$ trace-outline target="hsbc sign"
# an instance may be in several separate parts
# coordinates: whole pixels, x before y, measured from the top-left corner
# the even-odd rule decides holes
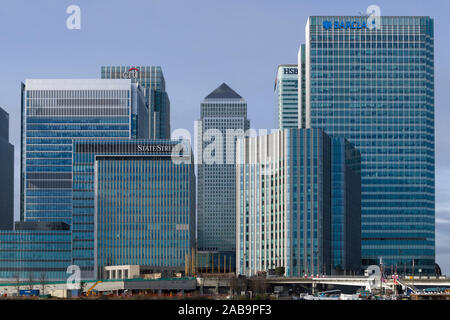
[[[286,74],[298,74],[298,69],[296,68],[283,68],[283,73]]]

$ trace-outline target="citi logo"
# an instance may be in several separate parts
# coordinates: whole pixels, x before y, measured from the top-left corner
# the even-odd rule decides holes
[[[130,68],[130,69],[122,74],[122,78],[125,79],[129,79],[134,78],[134,79],[138,77],[138,72],[140,71],[136,68]]]

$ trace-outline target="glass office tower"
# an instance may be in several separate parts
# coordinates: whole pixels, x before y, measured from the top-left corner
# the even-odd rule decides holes
[[[46,231],[45,236],[32,239],[41,239],[50,247],[55,246],[54,250],[50,250],[45,256],[31,255],[27,262],[30,270],[36,265],[36,261],[41,260],[52,271],[52,261],[66,261],[57,247],[59,242],[58,233],[70,234],[72,242],[72,263],[80,266],[83,278],[86,271],[86,262],[93,258],[83,250],[87,248],[93,250],[94,243],[92,239],[85,238],[85,231],[94,231],[93,208],[79,205],[77,201],[85,199],[83,195],[79,198],[72,195],[72,144],[74,140],[90,138],[107,139],[125,139],[148,138],[148,110],[146,100],[139,85],[125,79],[118,80],[102,79],[31,79],[22,84],[22,149],[21,192],[21,222],[53,222],[64,223],[70,227],[69,231],[64,230],[58,231],[54,230]],[[33,243],[23,242],[17,250],[32,251]],[[20,232],[30,232],[30,238],[41,231],[33,227],[33,230],[26,229]]]
[[[197,150],[198,176],[198,210],[197,233],[199,250],[218,252],[229,261],[235,261],[236,240],[235,236],[236,222],[236,152],[235,147],[237,138],[242,137],[249,128],[249,121],[247,117],[247,103],[242,97],[227,85],[223,83],[206,97],[201,104],[201,119],[196,122],[197,135],[200,140],[197,144],[201,149]]]
[[[250,276],[262,271],[284,267],[286,277],[300,277],[305,275],[330,274],[345,270],[356,273],[360,271],[360,222],[360,177],[357,171],[358,165],[358,152],[344,139],[332,139],[320,129],[284,129],[268,135],[247,138],[239,140],[237,146],[237,228],[236,232],[237,250],[237,273]]]
[[[284,64],[278,66],[277,76],[275,82],[275,89],[277,93],[278,107],[278,121],[280,129],[289,128],[299,128],[298,101],[298,69],[297,65],[288,65]]]
[[[345,138],[339,137],[331,137],[331,234],[332,273],[337,274],[351,274],[360,273],[361,265],[361,177],[360,173],[361,169],[361,157],[360,152],[351,145]]]
[[[306,27],[305,64],[305,80],[306,102],[302,107],[306,115],[306,127],[323,128],[329,135],[346,137],[361,153],[362,197],[362,261],[364,266],[378,264],[381,257],[386,267],[396,268],[400,272],[411,273],[414,265],[416,275],[419,268],[424,273],[434,273],[435,253],[434,102],[434,49],[433,20],[428,17],[381,17],[379,27],[369,28],[367,17],[355,16],[314,16],[309,18]]]
[[[22,183],[21,220],[52,221],[62,221],[70,225],[72,224],[72,140],[82,138],[148,138],[148,110],[140,87],[129,80],[73,79],[27,79],[22,87]],[[76,206],[73,214],[78,214]],[[72,231],[77,232],[76,226]]]
[[[91,218],[95,225],[94,231],[86,229],[79,237],[94,242],[94,246],[78,247],[73,261],[83,263],[84,270],[95,270],[94,278],[102,277],[103,267],[117,265],[138,265],[154,272],[169,271],[184,272],[186,254],[190,254],[195,247],[195,184],[194,165],[191,159],[191,150],[188,141],[168,140],[124,140],[91,139],[74,141],[74,172],[73,183],[74,205],[93,209]],[[82,261],[81,257],[92,257]]]
[[[101,79],[130,79],[134,82],[138,82],[142,86],[149,105],[149,138],[154,139],[170,139],[171,134],[170,125],[170,101],[165,86],[165,80],[160,66],[101,66]]]
[[[13,230],[14,210],[14,146],[9,141],[9,114],[4,109],[0,108],[0,163],[2,164],[0,167],[0,230]]]
[[[305,53],[305,44],[301,44],[299,49],[298,56],[298,67],[297,65],[298,71],[298,95],[297,93],[298,101],[298,120],[299,128],[306,128],[306,85],[305,62],[306,58]]]

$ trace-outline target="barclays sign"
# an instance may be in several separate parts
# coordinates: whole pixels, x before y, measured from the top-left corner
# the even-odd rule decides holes
[[[334,29],[370,29],[372,28],[368,27],[366,22],[364,21],[335,21],[333,22],[326,20],[324,21],[323,22],[323,28],[327,30]]]
[[[381,10],[379,6],[375,5],[370,5],[366,10],[366,15],[365,13],[366,18],[361,18],[361,21],[355,20],[346,20],[336,21],[332,22],[328,20],[323,21],[323,27],[325,30],[336,29],[371,29],[369,30],[377,29],[381,29]]]

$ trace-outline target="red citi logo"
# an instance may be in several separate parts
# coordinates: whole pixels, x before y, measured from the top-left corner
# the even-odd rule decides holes
[[[136,68],[130,68],[128,71],[124,72],[123,71],[122,78],[125,79],[130,79],[134,78],[134,79],[138,77],[138,72],[140,71]]]

